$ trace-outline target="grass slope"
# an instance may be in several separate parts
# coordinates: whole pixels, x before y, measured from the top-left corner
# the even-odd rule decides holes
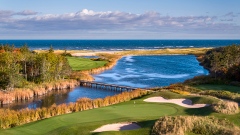
[[[10,129],[0,132],[0,134],[5,134],[3,135],[10,134],[25,134],[23,135],[32,134],[48,134],[51,130],[54,135],[54,133],[58,134],[61,131],[65,131],[66,126],[69,129],[76,128],[77,132],[81,134],[89,134],[91,130],[93,130],[98,127],[104,124],[111,122],[116,123],[114,122],[129,121],[140,121],[156,119],[162,116],[177,113],[177,109],[173,107],[166,105],[160,104],[146,103],[140,100],[135,100],[136,104],[134,105],[133,101],[131,101],[119,104],[101,108],[80,112],[69,114],[64,115],[51,118],[36,122],[30,123],[25,125]],[[71,134],[72,130],[67,130],[66,131],[70,132],[65,134]]]
[[[72,69],[73,70],[77,71],[82,70],[87,70],[100,67],[104,66],[107,62],[108,61],[94,61],[90,59],[86,58],[78,57],[67,57],[69,64]]]
[[[223,90],[233,92],[240,93],[240,87],[236,86],[227,85],[223,85],[209,84],[201,84],[203,85],[192,86],[195,87],[201,90]]]

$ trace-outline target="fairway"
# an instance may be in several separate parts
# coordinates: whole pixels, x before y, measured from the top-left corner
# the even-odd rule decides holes
[[[156,103],[144,102],[143,100],[150,97],[161,96],[172,98],[179,98],[186,97],[181,95],[165,91],[167,92],[159,92],[137,99],[118,104],[100,108],[58,116],[27,124],[13,128],[4,130],[0,130],[0,135],[19,135],[46,134],[57,135],[62,134],[66,135],[71,134],[87,135],[91,134],[98,135],[106,135],[110,134],[119,135],[127,134],[132,135],[142,135],[149,134],[156,120],[162,116],[166,116],[191,115],[201,115],[199,116],[213,115],[222,118],[226,118],[232,121],[239,126],[239,121],[236,121],[235,117],[239,117],[239,114],[227,116],[225,115],[212,113],[210,107],[208,107],[193,109],[185,108],[174,104],[166,103]],[[91,131],[106,124],[117,123],[120,122],[137,122],[142,128],[134,130],[118,131],[110,131],[99,133],[91,133]],[[198,101],[196,96],[188,96],[188,98],[192,98],[195,103],[200,102],[215,102],[210,97],[206,98],[198,97]]]
[[[95,61],[88,58],[78,57],[66,57],[72,70],[78,71],[83,70],[89,70],[95,68],[101,67],[105,65],[108,62],[106,61]]]
[[[153,120],[157,119],[162,116],[169,115],[173,115],[179,112],[183,108],[170,104],[166,104],[148,103],[141,101],[144,99],[135,100],[135,104],[133,103],[134,101],[130,101],[123,103],[106,107],[91,110],[69,114],[58,116],[40,121],[27,124],[21,126],[6,130],[0,131],[0,135],[13,134],[11,135],[20,134],[25,134],[23,135],[32,134],[49,134],[49,132],[58,134],[60,130],[64,127],[65,128],[78,127],[76,130],[82,134],[89,134],[93,130],[98,127],[104,124],[111,122],[116,123],[114,122],[134,121],[138,121]],[[90,124],[94,127],[89,126],[87,129],[85,126]],[[80,130],[82,128],[84,128],[84,131]],[[148,130],[145,131],[149,132]]]

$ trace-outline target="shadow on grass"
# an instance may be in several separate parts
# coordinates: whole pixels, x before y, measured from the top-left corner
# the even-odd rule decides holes
[[[192,100],[192,103],[195,104],[202,104],[200,103],[208,104],[212,104],[216,102],[217,100],[212,98],[202,97],[188,97],[188,99]]]
[[[193,108],[189,109],[185,109],[185,113],[188,115],[203,116],[207,116],[211,114],[212,112],[213,114],[213,111],[211,107],[212,106],[207,106],[209,107],[197,108],[191,109]]]

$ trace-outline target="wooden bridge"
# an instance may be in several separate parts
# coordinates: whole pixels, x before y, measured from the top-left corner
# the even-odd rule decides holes
[[[98,89],[104,89],[116,91],[122,91],[120,92],[125,91],[130,91],[135,90],[140,88],[129,87],[127,86],[122,86],[111,84],[107,84],[98,82],[88,81],[80,81],[80,86],[89,87],[95,88]]]

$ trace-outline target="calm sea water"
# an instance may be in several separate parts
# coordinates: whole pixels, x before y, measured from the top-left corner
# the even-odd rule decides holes
[[[3,44],[8,44],[12,45],[13,44],[17,47],[24,46],[22,45],[27,44],[32,50],[37,49],[48,49],[52,45],[54,49],[58,49],[83,50],[119,50],[140,49],[150,49],[171,48],[176,48],[197,47],[214,47],[225,46],[235,44],[240,44],[240,40],[0,40],[0,45]]]

